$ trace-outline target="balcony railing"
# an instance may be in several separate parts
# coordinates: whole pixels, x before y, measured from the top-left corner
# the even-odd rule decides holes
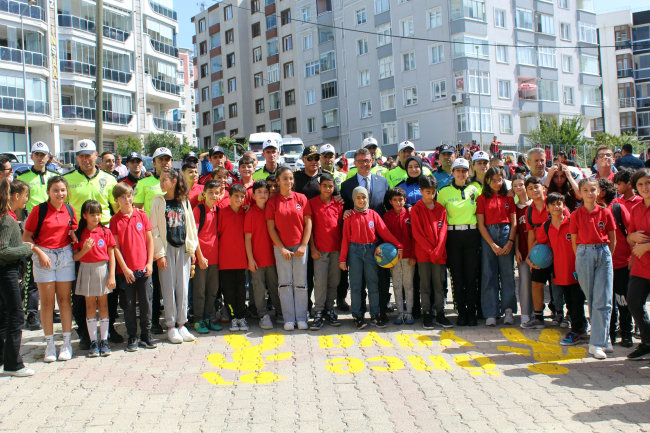
[[[642,41],[637,41],[633,42],[633,50],[636,51],[650,50],[650,40],[644,40]]]
[[[150,39],[151,47],[152,45],[153,49],[159,52],[178,58],[179,56],[178,48],[172,46],[152,39]]]
[[[60,62],[60,68],[61,72],[70,73],[89,76],[93,77],[96,75],[95,70],[96,69],[95,65],[74,61],[62,60]]]
[[[152,84],[157,90],[168,93],[178,95],[180,94],[180,86],[167,82],[161,80],[155,79],[151,77]]]
[[[172,121],[160,118],[155,118],[154,116],[153,120],[155,127],[160,130],[164,130],[174,132],[182,132],[182,127],[180,122],[176,121]]]
[[[20,16],[23,9],[28,4],[11,0],[0,0],[0,12],[7,12],[16,15]],[[29,5],[25,11],[25,16],[31,18],[38,20],[46,21],[46,14],[44,9],[38,6],[34,5]]]
[[[95,120],[96,113],[96,109],[94,108],[70,105],[64,105],[62,108],[62,117],[66,119],[75,119],[93,121]],[[103,122],[119,125],[128,125],[131,121],[133,117],[133,114],[126,114],[108,111],[103,111]]]
[[[650,68],[646,68],[648,69],[638,69],[634,71],[635,79],[646,79],[650,78]]]
[[[617,78],[629,78],[633,77],[633,69],[629,68],[630,69],[621,69],[617,70]]]
[[[104,68],[104,79],[115,82],[125,84],[129,83],[132,77],[132,72],[125,72]]]
[[[621,133],[633,133],[637,131],[637,128],[635,127],[621,127]]]
[[[71,28],[92,33],[96,33],[96,26],[95,22],[71,15],[63,14],[58,14],[58,20],[59,26]],[[103,26],[103,33],[104,37],[123,42],[127,40],[131,32],[121,30],[106,26]]]
[[[11,48],[5,47],[0,47],[0,61],[12,62],[22,64],[23,51],[18,49]],[[39,67],[48,68],[47,58],[45,55],[38,53],[27,51],[24,52],[25,60],[25,64],[34,66]]]
[[[154,11],[155,12],[167,17],[175,21],[177,21],[177,12],[171,9],[169,9],[153,1],[149,1],[150,6]]]
[[[639,108],[645,108],[650,107],[650,97],[645,97],[647,98],[636,98],[636,107]]]
[[[480,20],[485,21],[485,1],[467,0],[452,0],[451,5],[451,21],[464,18]]]
[[[0,109],[7,111],[11,111],[24,112],[24,98],[17,98],[4,96],[1,98],[2,102]],[[31,100],[27,99],[27,111],[30,113],[37,114],[50,115],[50,104],[43,101]]]
[[[629,97],[627,98],[619,98],[619,108],[634,108],[635,106],[635,98],[633,97]]]
[[[650,128],[649,126],[645,126],[643,127],[639,127],[637,128],[637,132],[639,137],[645,137],[650,136]]]
[[[632,44],[630,40],[627,40],[623,41],[619,41],[615,42],[615,44],[616,50],[629,49],[633,48],[632,47]]]

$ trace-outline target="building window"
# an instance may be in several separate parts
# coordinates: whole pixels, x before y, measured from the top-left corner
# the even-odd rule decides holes
[[[260,36],[261,34],[261,30],[259,21],[251,26],[252,34],[252,38],[255,38]]]
[[[494,26],[498,28],[506,28],[506,19],[505,10],[497,9],[495,9],[494,22],[495,22]]]
[[[233,17],[233,12],[232,7],[233,6],[229,5],[224,8],[224,18],[226,21],[232,19]]]
[[[253,63],[256,63],[262,60],[262,52],[261,47],[258,47],[253,49]]]
[[[558,7],[564,9],[569,9],[569,4],[568,0],[558,0]]]
[[[210,112],[208,111],[204,112],[203,113],[203,126],[211,125],[210,124]]]
[[[283,50],[284,52],[292,50],[292,35],[288,35],[288,36],[283,37],[282,42],[283,40]]]
[[[582,10],[590,12],[594,12],[594,9],[593,0],[577,0],[576,6],[578,10]]]
[[[510,86],[510,81],[508,80],[498,80],[498,97],[501,99],[511,99]]]
[[[268,31],[276,28],[277,26],[277,18],[275,14],[271,14],[273,15],[267,15],[266,18],[266,30]]]
[[[508,63],[508,46],[498,45],[496,47],[496,61],[499,63]]]
[[[307,119],[307,132],[310,133],[315,133],[316,131],[316,119],[315,117],[311,117]]]
[[[218,57],[213,57],[211,60],[211,73],[213,74],[222,70],[221,56],[216,56]]]
[[[256,114],[259,114],[264,113],[264,99],[262,98],[255,101]]]
[[[260,4],[259,0],[251,0],[251,14],[253,14],[259,12],[260,12]]]
[[[419,123],[418,119],[413,121],[407,121],[406,124],[406,132],[407,140],[416,140],[420,138],[419,131]]]
[[[285,92],[285,104],[286,106],[290,106],[295,105],[295,92],[294,90],[290,90]]]
[[[294,76],[293,62],[289,62],[284,64],[284,78],[290,78]]]
[[[630,129],[635,127],[636,119],[634,113],[635,112],[626,112],[624,113],[620,113],[620,126],[622,130]]]
[[[268,67],[267,71],[268,73],[268,83],[274,83],[280,81],[279,64],[276,63]]]
[[[332,28],[328,27],[320,27],[318,28],[319,40],[319,44],[322,44],[334,39],[334,33]]]
[[[517,64],[524,65],[536,66],[536,53],[534,47],[528,46],[518,45],[516,48]]]
[[[465,92],[478,94],[480,89],[480,93],[486,95],[490,95],[490,87],[489,72],[479,72],[475,70],[467,70],[455,72],[456,88],[458,93],[463,93]]]
[[[361,119],[370,118],[372,115],[371,100],[366,100],[368,101],[363,101],[360,103],[361,111]]]
[[[262,87],[263,85],[263,73],[261,72],[259,73],[254,74],[254,86],[255,88]]]
[[[539,13],[537,13],[537,22],[536,31],[540,33],[554,35],[554,20],[552,15],[548,15]]]
[[[391,27],[390,23],[386,23],[376,27],[376,32],[378,36],[378,47],[391,43],[391,36],[390,38],[391,31]]]
[[[394,75],[393,66],[393,56],[387,56],[379,59],[379,78],[381,79],[391,77]]]
[[[550,80],[538,80],[537,84],[538,96],[538,100],[543,101],[559,102],[558,89],[558,82]]]
[[[417,87],[415,86],[410,86],[412,87],[408,87],[404,88],[404,104],[405,106],[409,106],[416,105],[418,101],[417,94]]]
[[[234,43],[234,30],[232,29],[225,31],[226,45]]]
[[[415,59],[415,53],[413,52],[403,53],[403,65],[404,71],[408,71],[413,70],[416,68]]]
[[[202,89],[202,101],[206,101],[210,99],[210,91],[209,87],[206,87]]]
[[[616,26],[614,27],[615,33],[615,41],[618,42],[631,40],[630,29],[630,27],[626,25],[622,25],[624,26]]]
[[[199,33],[204,32],[206,29],[206,21],[205,19],[201,19],[198,24],[199,26]]]
[[[578,39],[580,42],[584,42],[588,43],[597,44],[596,25],[590,24],[583,22],[578,21]]]
[[[437,45],[430,46],[430,64],[436,64],[444,61],[444,45],[442,44],[435,44]]]
[[[223,80],[220,80],[212,82],[212,98],[217,98],[223,96],[224,92],[223,85]]]
[[[266,129],[265,125],[260,125],[256,126],[256,132],[258,133],[265,132],[266,130]]]
[[[446,79],[431,81],[431,89],[432,101],[442,100],[446,98]]]
[[[336,68],[335,51],[331,51],[321,55],[320,58],[320,73],[322,73]]]
[[[544,47],[540,46],[538,49],[538,66],[543,67],[552,68],[557,69],[556,60],[557,56],[556,55],[556,49],[552,47]]]
[[[489,48],[487,39],[481,39],[462,35],[453,39],[454,43],[454,58],[465,57],[477,58],[477,51],[475,47],[479,45],[478,56],[485,59],[489,58]]]
[[[481,108],[480,111],[478,107],[462,107],[456,109],[457,121],[457,132],[481,132],[492,132],[491,112],[491,108]]]
[[[428,29],[439,27],[442,25],[442,18],[441,9],[442,8],[438,7],[437,8],[427,11],[427,15]]]
[[[206,55],[208,51],[207,46],[207,41],[206,41],[199,43],[199,48],[200,54],[201,56]]]
[[[594,57],[582,54],[581,53],[580,60],[580,72],[583,73],[597,75],[599,74],[599,70],[598,57]]]
[[[312,47],[312,35],[310,34],[303,36],[303,50],[311,49]]]
[[[308,22],[311,21],[311,8],[309,7],[306,7],[302,8],[302,19],[304,22]]]
[[[274,38],[267,41],[267,56],[269,57],[278,54],[278,38]]]
[[[485,21],[485,2],[481,0],[451,0],[451,21],[464,18]]]
[[[366,23],[366,7],[356,10],[355,14],[356,18],[356,25],[360,25]]]
[[[414,35],[413,17],[409,17],[400,21],[401,33],[403,37],[410,37]]]
[[[515,12],[515,22],[516,28],[521,29],[534,31],[533,11],[517,8]]]
[[[208,69],[208,63],[201,65],[201,78],[206,78],[208,75],[209,74]]]
[[[566,105],[574,105],[574,88],[572,87],[567,86],[563,86],[563,103]]]
[[[230,130],[230,137],[233,137],[238,134],[238,129],[234,129]]]
[[[602,98],[601,97],[601,92],[599,87],[593,86],[582,85],[580,90],[582,98],[582,105],[589,106],[596,106],[600,107]]]
[[[229,105],[229,118],[236,118],[237,116],[237,104],[235,103]]]
[[[286,124],[286,133],[289,134],[295,134],[297,131],[297,125],[296,118],[290,118],[292,119],[287,119]]]
[[[381,104],[381,111],[391,110],[395,108],[395,89],[390,89],[384,90],[380,92]]]
[[[282,129],[281,131],[282,124],[280,119],[279,119],[271,121],[270,127],[271,131],[272,132],[276,132],[274,133],[282,134]]]
[[[562,71],[566,73],[572,73],[572,57],[568,55],[562,55]]]
[[[365,69],[358,72],[359,80],[359,87],[364,87],[369,86],[370,82],[370,76],[369,69]]]
[[[393,122],[388,122],[382,123],[382,136],[384,145],[396,144],[398,142],[397,133],[397,124],[394,120]]]
[[[227,68],[231,68],[235,66],[235,54],[233,53],[226,55],[227,63]]]
[[[560,39],[565,41],[569,41],[571,40],[570,35],[570,24],[566,23],[560,23]]]
[[[311,89],[306,91],[306,105],[311,105],[315,104],[315,89]]]
[[[362,141],[366,139],[367,138],[373,137],[373,135],[372,131],[366,131],[362,132]]]
[[[503,113],[499,113],[500,127],[500,133],[507,134],[512,134],[512,119],[511,114]]]
[[[221,122],[225,120],[224,112],[224,108],[223,104],[213,108],[213,122],[216,123]]]
[[[374,0],[375,6],[375,14],[379,14],[390,10],[390,0]]]
[[[338,109],[331,109],[333,110],[328,110],[323,112],[323,124],[326,128],[338,126],[339,122],[338,115]]]
[[[236,78],[232,78],[228,80],[228,92],[231,93],[235,92],[236,90]]]
[[[213,49],[221,46],[221,40],[220,33],[216,33],[210,36],[210,48]]]
[[[291,10],[289,9],[287,9],[281,12],[281,25],[283,26],[291,23]]]
[[[363,54],[368,54],[368,40],[367,38],[357,39],[357,46],[358,56],[365,55]]]
[[[321,84],[321,99],[323,100],[335,97],[337,96],[337,82],[336,80],[324,83]]]
[[[280,109],[281,107],[281,101],[280,92],[278,91],[279,92],[274,92],[269,94],[269,101],[270,109],[271,111]]]
[[[180,80],[184,80],[184,73],[180,72],[177,73],[177,78]]]
[[[306,77],[310,77],[320,73],[320,62],[321,61],[317,60],[316,61],[308,62],[305,65],[305,75]]]

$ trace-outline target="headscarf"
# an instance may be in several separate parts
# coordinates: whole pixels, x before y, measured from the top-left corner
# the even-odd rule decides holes
[[[369,200],[366,201],[366,204],[364,208],[361,208],[357,207],[356,202],[356,196],[359,194],[364,194],[369,199],[369,195],[367,189],[364,187],[358,186],[353,190],[352,195],[353,200],[354,204],[354,209],[358,212],[363,212],[369,209]]]
[[[405,165],[405,169],[407,173],[406,185],[410,185],[415,183],[419,183],[420,177],[423,176],[423,164],[421,158],[417,156],[410,156],[406,161]],[[418,164],[420,168],[421,172],[419,176],[417,177],[411,177],[408,171],[408,167],[411,161],[416,161]]]

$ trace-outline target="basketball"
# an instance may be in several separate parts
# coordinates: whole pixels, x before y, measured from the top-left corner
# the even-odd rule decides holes
[[[543,244],[539,244],[534,246],[530,253],[530,259],[532,263],[542,269],[550,267],[553,263],[553,254],[552,249],[548,246]]]
[[[398,251],[396,247],[392,244],[388,243],[378,245],[374,253],[375,258],[379,266],[385,268],[391,268],[397,263],[398,259]]]

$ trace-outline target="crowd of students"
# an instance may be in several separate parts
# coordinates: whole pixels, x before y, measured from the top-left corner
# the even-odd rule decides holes
[[[419,318],[424,329],[455,326],[445,315],[447,274],[450,270],[457,326],[497,325],[498,319],[511,326],[520,307],[522,329],[537,329],[552,326],[570,329],[560,344],[573,346],[589,333],[589,351],[595,358],[604,359],[617,339],[617,321],[623,347],[632,347],[635,322],[640,331],[641,342],[628,359],[650,357],[650,326],[644,304],[650,291],[650,226],[646,214],[650,204],[650,170],[620,169],[610,180],[597,174],[576,182],[567,167],[558,162],[547,173],[544,149],[530,149],[531,175],[515,174],[509,182],[502,166],[489,167],[489,156],[477,149],[470,159],[457,158],[453,146],[439,148],[439,169],[427,170],[410,142],[399,143],[397,167],[385,171],[377,161],[377,142],[370,137],[354,155],[355,169],[345,174],[335,170],[333,146],[308,146],[302,155],[306,168],[296,172],[276,165],[278,150],[271,140],[264,144],[265,167],[255,172],[256,160],[246,155],[239,160],[237,174],[225,168],[225,152],[217,146],[208,152],[214,171],[198,179],[199,156],[187,154],[179,171],[171,168],[172,152],[162,147],[153,154],[155,175],[142,178],[142,157],[135,152],[125,159],[130,173],[118,181],[95,166],[95,144],[84,139],[77,148],[78,169],[65,176],[50,175],[40,164],[31,169],[33,181],[5,178],[0,183],[0,270],[2,310],[0,329],[4,369],[7,374],[27,376],[34,373],[19,358],[20,334],[24,319],[21,283],[33,279],[40,295],[40,314],[46,341],[45,363],[72,358],[71,332],[74,315],[81,346],[90,357],[111,355],[110,338],[119,339],[113,325],[119,299],[128,335],[126,351],[157,347],[152,335],[162,333],[159,321],[162,310],[170,343],[196,340],[189,323],[199,335],[222,330],[220,322],[228,322],[230,332],[248,331],[250,316],[258,318],[261,329],[273,329],[273,317],[287,332],[342,325],[335,310],[351,311],[355,328],[387,327],[391,278],[396,310],[395,325],[414,325]],[[390,271],[379,267],[373,253],[381,241],[396,246],[399,260]],[[553,266],[541,270],[530,260],[530,251],[539,243],[553,250]],[[64,341],[57,358],[53,326],[55,296],[59,309]],[[612,166],[613,150],[603,146],[596,151],[599,167]],[[550,285],[552,321],[545,321],[544,285]],[[549,193],[550,183],[568,184],[568,188]],[[45,145],[39,142],[32,155],[36,162]],[[21,266],[31,259],[31,275]],[[344,302],[349,285],[352,306]],[[139,311],[140,333],[138,338],[136,305]],[[371,321],[366,320],[366,295]],[[585,318],[584,303],[589,309],[589,321]]]

